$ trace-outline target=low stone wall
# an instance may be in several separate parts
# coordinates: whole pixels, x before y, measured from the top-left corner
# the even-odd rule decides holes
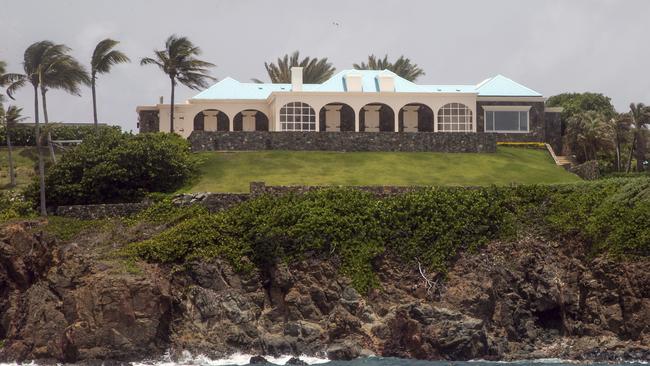
[[[268,186],[263,182],[251,182],[250,187],[250,193],[252,197],[265,194],[274,195],[280,195],[292,193],[301,194],[322,189],[333,188],[333,186]],[[345,186],[345,188],[354,189],[368,192],[381,197],[402,194],[421,190],[427,188],[424,186]]]
[[[87,220],[94,219],[100,219],[114,217],[126,217],[138,213],[151,205],[151,202],[143,202],[139,203],[102,204],[82,205],[60,206],[57,207],[55,212],[57,216],[61,216]]]
[[[600,174],[598,162],[591,160],[593,161],[588,161],[584,163],[570,167],[568,170],[573,173],[586,180],[595,180],[600,178]]]
[[[182,194],[173,198],[172,202],[178,205],[183,206],[195,204],[200,204],[206,207],[211,212],[215,212],[227,209],[248,200],[252,196],[247,193],[235,194],[237,193],[214,193],[206,192],[204,193]]]
[[[413,152],[451,152],[455,153],[466,152],[492,153],[496,151],[496,138],[494,134],[478,133],[438,133],[428,132],[406,133],[384,132],[268,132],[264,131],[248,132],[223,132],[193,131],[189,137],[193,151],[244,151],[267,150],[322,151],[390,151]]]

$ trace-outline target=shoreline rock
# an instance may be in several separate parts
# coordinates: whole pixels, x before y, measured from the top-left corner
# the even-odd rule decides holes
[[[233,353],[274,356],[287,355],[327,356],[331,359],[344,360],[373,355],[430,360],[463,360],[476,359],[505,360],[543,358],[602,361],[650,360],[650,259],[617,262],[603,257],[591,258],[579,242],[556,243],[532,236],[511,243],[493,242],[477,253],[462,255],[449,270],[445,281],[432,288],[424,281],[416,265],[404,263],[389,253],[376,263],[380,288],[362,295],[353,288],[350,280],[338,273],[336,259],[307,258],[288,264],[279,263],[265,270],[238,274],[227,262],[218,259],[189,263],[181,269],[144,263],[127,264],[106,255],[115,249],[112,242],[107,243],[105,234],[90,234],[73,242],[59,243],[36,230],[38,223],[24,221],[0,228],[0,340],[0,361],[55,360],[59,362],[137,361],[188,352],[218,359]],[[125,228],[116,228],[114,235],[140,235]]]

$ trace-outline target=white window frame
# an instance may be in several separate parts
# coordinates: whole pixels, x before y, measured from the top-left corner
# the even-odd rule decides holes
[[[530,111],[533,106],[501,106],[483,106],[484,116],[483,123],[484,121],[484,133],[511,133],[515,134],[520,133],[530,133]],[[500,111],[513,112],[527,112],[527,116],[528,120],[526,125],[528,129],[515,131],[509,130],[487,130],[487,112],[498,112]],[[519,125],[521,125],[521,121],[519,121]]]
[[[437,132],[475,132],[474,125],[474,119],[473,112],[471,108],[465,104],[461,102],[450,102],[438,108],[435,118],[436,128]],[[445,109],[461,111],[459,110],[465,110],[466,112],[463,116],[466,120],[463,122],[457,121],[453,121],[454,116],[459,120],[460,114],[454,115],[449,115],[451,121],[444,121],[444,118],[448,116],[442,113]],[[441,128],[443,124],[453,126],[454,124],[458,125],[462,124],[468,124],[468,128],[464,130],[458,129],[447,129]]]
[[[314,132],[318,131],[317,120],[317,114],[312,106],[304,102],[297,101],[287,103],[280,108],[280,131]],[[303,124],[307,124],[314,128],[303,129]],[[293,111],[290,113],[286,112],[288,107]],[[296,117],[299,117],[301,121],[296,123]],[[290,124],[294,129],[286,129]],[[306,108],[308,108],[307,114],[302,111]],[[293,121],[288,121],[290,116]],[[299,124],[300,128],[296,129]],[[306,117],[307,121],[303,121]]]

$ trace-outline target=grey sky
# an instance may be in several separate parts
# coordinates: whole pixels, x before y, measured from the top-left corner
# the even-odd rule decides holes
[[[632,101],[650,103],[650,79],[648,75],[650,24],[650,0],[527,0],[381,1],[377,0],[317,1],[275,1],[110,0],[0,0],[0,59],[8,61],[9,71],[21,71],[22,52],[31,43],[45,39],[67,44],[82,62],[87,63],[94,46],[101,39],[109,37],[122,41],[120,47],[135,62],[115,67],[112,73],[100,78],[98,88],[99,120],[135,130],[137,105],[155,103],[162,94],[169,101],[169,85],[163,74],[153,66],[141,67],[137,62],[156,48],[161,48],[166,37],[173,33],[187,36],[204,50],[203,58],[218,65],[212,74],[219,78],[230,76],[244,82],[256,77],[267,80],[262,63],[297,49],[304,55],[330,58],[339,71],[365,59],[369,53],[408,56],[427,72],[418,83],[475,84],[488,77],[501,73],[548,96],[567,91],[595,91],[609,95],[620,112]],[[47,94],[50,119],[54,121],[92,122],[90,90],[86,88],[81,98],[54,91]],[[25,108],[25,114],[33,115],[32,91],[27,88],[18,94],[16,103]],[[181,102],[196,93],[181,86],[177,93]]]

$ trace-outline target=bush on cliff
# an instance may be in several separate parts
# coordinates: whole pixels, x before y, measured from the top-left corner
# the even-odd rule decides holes
[[[417,192],[381,199],[364,192],[348,189],[327,189],[300,195],[262,196],[227,211],[214,214],[203,212],[187,219],[148,240],[130,245],[126,252],[151,261],[167,263],[181,263],[188,260],[218,256],[226,258],[238,269],[248,269],[253,264],[262,269],[278,260],[292,261],[306,255],[331,256],[339,258],[341,271],[351,277],[356,288],[364,292],[376,284],[373,261],[388,252],[408,263],[417,261],[442,273],[461,251],[476,250],[492,239],[510,237],[518,231],[526,233],[533,230],[544,235],[563,238],[580,238],[596,253],[604,253],[616,256],[650,256],[650,179],[613,179],[595,182],[556,186],[536,185],[472,189],[462,188],[425,189]]]
[[[48,204],[53,206],[77,204],[131,202],[141,200],[148,192],[170,192],[177,189],[190,179],[195,170],[195,161],[189,150],[187,141],[176,135],[163,133],[134,135],[111,129],[104,129],[97,135],[88,136],[81,144],[62,156],[59,161],[48,170],[45,180]],[[38,183],[34,182],[26,189],[26,196],[33,202],[38,202]]]

